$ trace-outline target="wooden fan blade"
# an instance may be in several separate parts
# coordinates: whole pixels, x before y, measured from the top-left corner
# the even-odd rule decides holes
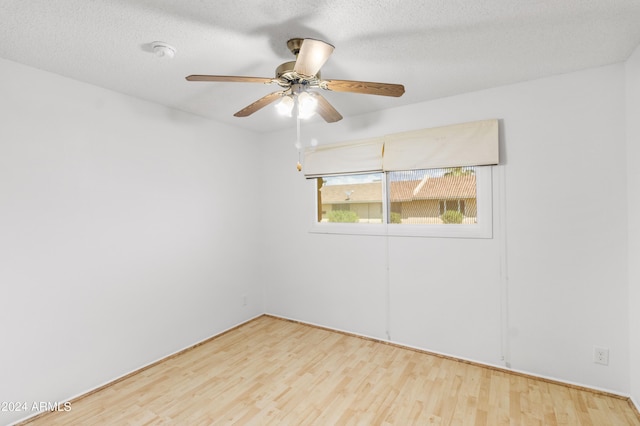
[[[320,94],[316,92],[309,92],[317,101],[316,111],[326,122],[330,123],[339,121],[343,118],[341,114],[327,101],[327,99]]]
[[[239,111],[234,114],[234,116],[239,117],[245,117],[250,115],[282,97],[285,91],[277,91],[269,94],[261,98]]]
[[[405,91],[404,86],[399,84],[393,84],[369,82],[342,80],[324,80],[322,86],[322,87],[332,91],[379,95],[396,97],[400,97]]]
[[[294,68],[294,71],[304,76],[315,76],[327,60],[334,50],[335,47],[323,41],[312,39],[304,39],[299,51]]]
[[[267,84],[272,82],[274,80],[271,78],[254,77],[234,76],[205,75],[190,75],[186,77],[186,80],[191,81],[207,81],[230,82],[235,82],[258,83],[263,83]]]

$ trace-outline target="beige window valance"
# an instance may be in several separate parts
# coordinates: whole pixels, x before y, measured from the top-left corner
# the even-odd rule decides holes
[[[317,147],[305,151],[304,162],[305,176],[310,178],[325,175],[437,168],[489,165],[499,164],[499,128],[497,119],[492,119],[399,133],[388,135],[382,137]]]
[[[313,150],[306,150],[304,156],[304,168],[305,176],[309,178],[326,175],[357,173],[378,172],[382,171],[384,138],[373,138],[343,143],[315,147]]]

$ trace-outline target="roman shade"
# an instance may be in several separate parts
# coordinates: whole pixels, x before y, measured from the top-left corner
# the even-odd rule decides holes
[[[390,171],[489,165],[499,164],[499,153],[498,120],[493,119],[399,133],[386,136],[384,148],[383,170]]]
[[[305,150],[304,159],[305,177],[312,178],[322,176],[347,174],[471,166],[494,165],[499,164],[499,127],[497,118],[392,134],[381,137],[321,146]]]
[[[344,143],[321,146],[305,150],[304,157],[304,169],[305,177],[310,178],[329,175],[375,172],[382,172],[382,158],[384,139],[381,137],[377,138],[366,139]]]

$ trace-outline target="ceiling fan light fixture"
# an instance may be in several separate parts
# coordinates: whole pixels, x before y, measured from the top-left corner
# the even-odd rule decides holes
[[[292,116],[292,112],[294,108],[295,103],[292,97],[288,95],[282,97],[280,101],[275,105],[275,107],[278,113],[285,116],[290,117]]]
[[[299,118],[304,119],[311,117],[315,112],[317,104],[317,99],[306,92],[302,92],[298,94],[298,114]]]

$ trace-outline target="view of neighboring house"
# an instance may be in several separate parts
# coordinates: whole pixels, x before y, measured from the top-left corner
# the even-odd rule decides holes
[[[414,224],[443,224],[442,215],[448,211],[457,211],[463,215],[463,223],[475,223],[477,214],[476,191],[476,176],[472,173],[460,175],[446,175],[438,177],[426,176],[419,180],[396,180],[389,183],[389,194],[391,223]],[[383,194],[381,181],[366,183],[340,184],[323,185],[319,190],[318,200],[322,211],[322,221],[329,221],[329,214],[333,211],[354,211],[360,223],[382,223]]]
[[[366,183],[340,184],[323,185],[319,190],[318,204],[321,205],[322,215],[321,221],[325,222],[329,221],[329,214],[333,211],[348,211],[355,212],[360,223],[382,223],[383,215],[383,205],[382,198],[383,194],[381,181]]]

